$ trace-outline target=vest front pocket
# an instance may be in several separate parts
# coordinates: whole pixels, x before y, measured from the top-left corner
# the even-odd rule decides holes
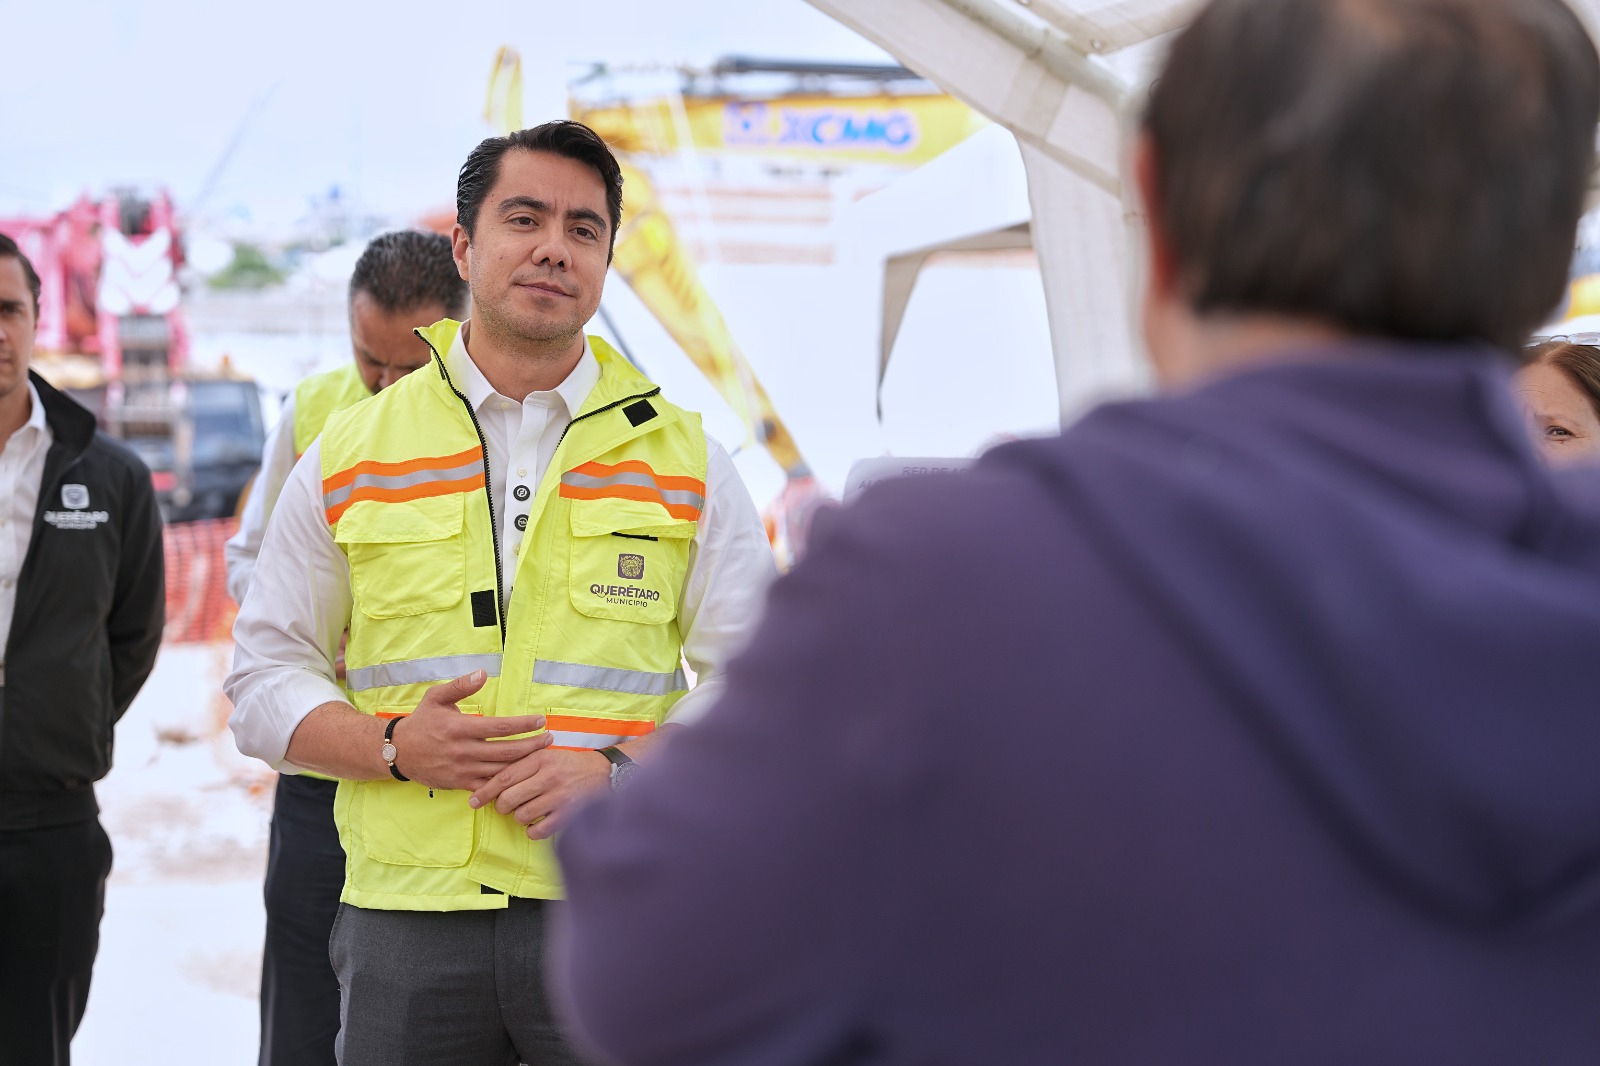
[[[365,792],[361,804],[363,838],[368,858],[390,865],[444,868],[464,866],[471,855],[475,814],[467,804],[469,792],[454,790],[430,790],[421,783],[379,780],[360,783]]]
[[[463,531],[466,493],[400,502],[361,501],[349,508],[333,531],[349,562],[355,609],[371,618],[402,618],[450,609],[460,603],[464,595],[466,548]]]
[[[571,513],[572,536],[569,573],[569,590],[573,607],[584,616],[659,625],[672,621],[677,615],[679,595],[687,569],[690,543],[698,527],[694,521],[672,519],[649,505],[628,501],[573,501]]]

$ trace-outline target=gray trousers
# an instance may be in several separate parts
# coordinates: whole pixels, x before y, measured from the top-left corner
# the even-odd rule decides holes
[[[545,993],[542,970],[547,921],[559,903],[512,898],[508,909],[444,913],[372,910],[341,904],[331,934],[330,957],[341,988],[340,1029],[335,1048],[340,1066],[516,1066],[580,1066],[581,1061],[558,1029]]]

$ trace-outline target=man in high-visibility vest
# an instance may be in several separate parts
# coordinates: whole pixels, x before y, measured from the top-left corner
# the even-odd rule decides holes
[[[428,362],[431,350],[413,331],[441,318],[465,314],[469,290],[456,271],[449,240],[441,235],[402,229],[381,234],[369,243],[354,267],[348,289],[348,309],[353,361],[303,379],[283,405],[279,419],[266,439],[261,468],[252,484],[237,531],[225,546],[228,592],[236,603],[244,603],[271,512],[293,465],[317,437],[330,416],[378,392]]]
[[[342,992],[340,1060],[345,1066],[411,1061],[543,1064],[577,1062],[554,1022],[542,982],[544,930],[563,889],[549,841],[581,797],[623,782],[672,722],[701,712],[722,682],[718,675],[751,624],[774,568],[758,515],[727,454],[704,434],[698,416],[675,405],[607,344],[582,332],[597,308],[621,214],[622,175],[608,147],[583,124],[561,120],[480,143],[458,176],[454,258],[471,291],[470,321],[444,319],[417,333],[432,349],[432,365],[331,419],[284,485],[235,634],[239,651],[226,687],[235,707],[231,723],[240,749],[290,774],[308,768],[340,779],[335,813],[348,866],[330,949]],[[346,689],[334,679],[340,638],[348,628]],[[699,680],[689,692],[684,660]]]
[[[262,466],[241,518],[240,528],[226,545],[229,593],[242,604],[248,594],[267,523],[295,462],[319,435],[330,416],[377,393],[429,361],[430,351],[413,329],[466,310],[468,290],[456,269],[448,238],[418,231],[394,231],[374,237],[357,261],[349,285],[349,318],[354,360],[338,368],[308,377],[298,385],[266,442]],[[276,786],[264,896],[267,916],[260,999],[260,1066],[332,1066],[339,1023],[339,987],[326,950],[344,879],[344,861],[333,814],[336,782],[320,776],[283,774]]]

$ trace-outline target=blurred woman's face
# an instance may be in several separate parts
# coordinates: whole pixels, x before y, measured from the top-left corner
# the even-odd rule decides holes
[[[1600,420],[1586,395],[1561,370],[1544,362],[1523,368],[1516,376],[1515,387],[1519,399],[1533,426],[1541,452],[1551,463],[1600,462]]]

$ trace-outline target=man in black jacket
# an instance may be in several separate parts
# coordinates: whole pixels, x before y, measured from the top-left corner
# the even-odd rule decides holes
[[[94,416],[29,370],[39,311],[40,279],[15,242],[0,234],[0,632],[7,634],[0,663],[0,1058],[9,1066],[60,1066],[69,1062],[70,1043],[86,1005],[112,851],[99,819],[93,784],[110,769],[114,726],[129,706],[154,665],[164,623],[164,577],[160,520],[148,469],[125,447],[96,431]]]

